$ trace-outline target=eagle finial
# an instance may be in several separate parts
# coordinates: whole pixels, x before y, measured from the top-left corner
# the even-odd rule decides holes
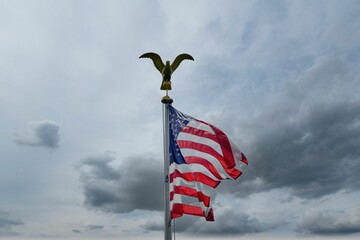
[[[160,89],[163,90],[171,90],[171,76],[172,74],[178,67],[183,60],[190,60],[194,61],[194,59],[191,55],[184,53],[177,56],[171,64],[170,65],[170,61],[166,61],[165,65],[161,58],[157,53],[150,52],[144,54],[139,57],[142,58],[151,58],[156,68],[162,75],[163,79],[162,78],[162,83]]]

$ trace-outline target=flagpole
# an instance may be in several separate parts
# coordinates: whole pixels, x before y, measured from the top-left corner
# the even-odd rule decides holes
[[[172,238],[171,231],[171,227],[170,204],[170,194],[169,183],[170,185],[169,168],[170,163],[169,156],[169,106],[173,101],[168,95],[166,90],[166,96],[163,97],[161,101],[163,106],[163,134],[164,156],[164,203],[165,201],[164,208],[164,240],[171,240]]]
[[[160,88],[162,90],[166,90],[166,96],[163,97],[161,101],[163,104],[163,133],[164,155],[164,200],[165,204],[164,209],[164,240],[171,240],[172,237],[171,232],[170,200],[170,195],[169,186],[170,182],[169,171],[170,162],[169,147],[169,137],[170,139],[169,130],[169,105],[172,105],[173,99],[168,96],[168,90],[172,90],[171,83],[171,75],[178,67],[183,60],[195,60],[191,55],[184,53],[177,56],[174,61],[170,65],[170,61],[166,61],[166,64],[164,64],[160,56],[156,53],[152,52],[141,54],[140,58],[148,58],[152,60],[156,69],[162,74],[162,82]]]

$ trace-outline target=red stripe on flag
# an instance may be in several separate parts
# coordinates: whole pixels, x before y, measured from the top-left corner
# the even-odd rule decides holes
[[[175,169],[170,175],[170,182],[173,182],[173,179],[177,177],[179,177],[191,182],[200,182],[213,188],[216,188],[220,181],[216,181],[212,179],[206,175],[198,172],[190,172],[182,173]]]
[[[194,215],[203,217],[207,217],[206,218],[207,221],[214,221],[214,218],[212,209],[209,210],[208,215],[209,216],[206,216],[201,207],[194,206],[185,204],[175,203],[174,202],[171,213],[171,218],[174,218],[182,216],[184,214]]]
[[[186,126],[180,131],[186,133],[187,133],[198,136],[210,139],[220,144],[216,135],[207,131],[203,130],[188,126]]]
[[[206,153],[213,156],[214,157],[218,160],[223,167],[224,170],[234,179],[235,179],[241,175],[240,171],[232,167],[229,167],[229,163],[227,163],[228,159],[223,157],[219,153],[209,146],[204,144],[189,141],[183,140],[178,140],[177,143],[180,148],[187,148],[192,149]],[[234,161],[233,159],[232,157],[232,161]]]
[[[241,161],[248,165],[248,161],[246,157],[242,152],[241,154],[242,158]]]
[[[223,157],[214,149],[210,146],[205,144],[200,143],[187,140],[177,140],[177,143],[180,148],[188,148],[200,151],[211,155],[215,157],[219,161],[223,161]]]
[[[190,188],[185,186],[174,186],[174,191],[170,192],[170,200],[171,202],[174,198],[174,194],[179,194],[197,198],[200,202],[203,202],[206,207],[209,207],[210,205],[210,197],[195,189]]]
[[[248,162],[246,157],[242,152],[241,155],[242,159],[240,161],[247,165],[248,165]],[[239,171],[241,173],[235,178],[233,179],[235,180],[242,175],[243,172]]]
[[[235,166],[235,161],[232,152],[231,146],[229,141],[226,135],[219,129],[217,127],[205,122],[199,121],[200,122],[201,122],[208,125],[209,126],[213,129],[217,137],[224,155],[225,162],[228,168],[231,168]]]
[[[220,180],[224,179],[218,172],[214,165],[210,163],[210,162],[203,158],[195,156],[188,156],[184,158],[186,162],[186,163],[191,164],[199,164],[203,166],[209,170],[216,178]]]

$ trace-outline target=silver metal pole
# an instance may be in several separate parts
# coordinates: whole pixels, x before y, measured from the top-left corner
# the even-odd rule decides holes
[[[170,205],[170,204],[169,181],[170,183],[169,168],[169,162],[170,164],[169,155],[169,111],[168,107],[171,103],[163,101],[163,133],[164,155],[164,200],[165,204],[164,209],[164,239],[167,240],[172,240],[171,229]]]

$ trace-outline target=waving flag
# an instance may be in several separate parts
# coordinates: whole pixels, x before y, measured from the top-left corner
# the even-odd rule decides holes
[[[229,179],[237,179],[246,167],[248,162],[245,156],[227,137],[220,129],[208,123],[193,118],[178,111],[169,104],[170,142],[170,165],[169,169],[170,173],[170,204],[171,218],[179,217],[185,214],[195,215],[205,217],[207,221],[214,221],[213,211],[210,203],[210,199],[213,189],[217,187],[222,180]]]

